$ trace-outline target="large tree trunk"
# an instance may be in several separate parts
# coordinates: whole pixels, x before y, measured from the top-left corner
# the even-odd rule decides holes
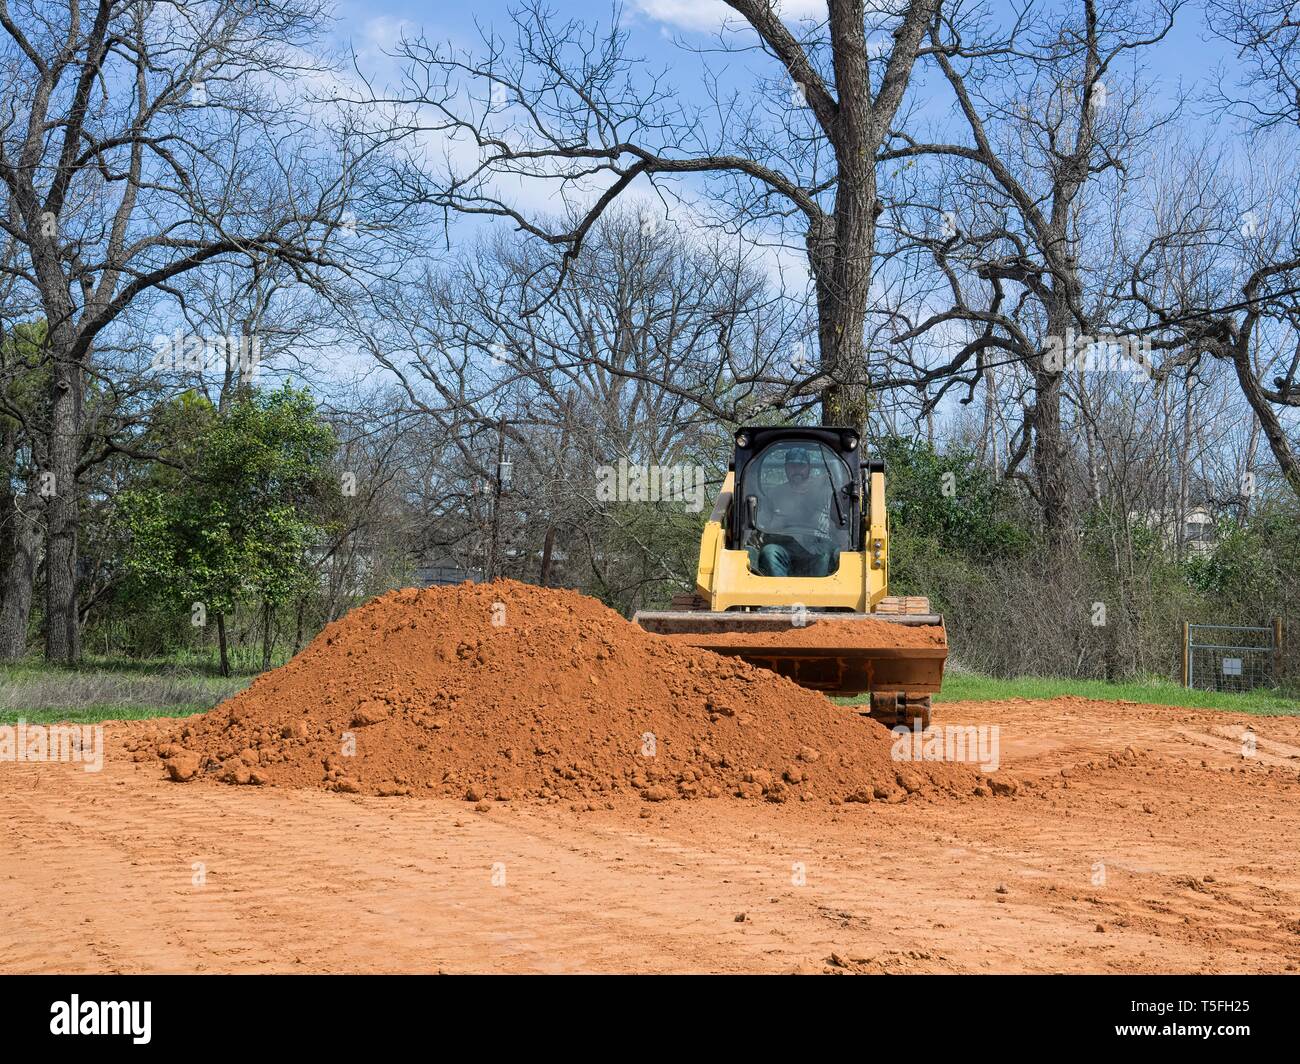
[[[33,499],[18,499],[12,511],[14,526],[12,553],[5,577],[3,603],[0,607],[0,660],[13,662],[22,658],[26,652],[30,613],[39,558],[41,537],[40,523],[34,510]]]
[[[52,427],[47,452],[49,457],[41,487],[47,497],[46,512],[47,539],[46,562],[46,660],[53,662],[76,663],[80,656],[80,629],[77,605],[78,527],[77,466],[82,419],[82,377],[80,364],[56,357],[59,350],[56,345],[52,385]]]
[[[835,90],[833,115],[823,103],[819,117],[834,148],[836,163],[836,192],[833,221],[821,218],[810,224],[808,248],[817,294],[821,369],[829,378],[821,392],[823,424],[841,424],[865,432],[871,403],[864,336],[872,276],[876,220],[881,210],[877,190],[876,161],[904,95],[918,49],[938,6],[937,0],[913,0],[898,7],[903,19],[893,33],[893,42],[877,87],[871,84],[863,0],[832,0],[827,9]],[[771,6],[763,5],[762,11],[733,3],[760,30],[773,16]],[[786,47],[782,34],[769,30],[764,37],[778,42],[778,55]]]
[[[1034,442],[1034,478],[1046,537],[1050,546],[1058,547],[1065,541],[1070,520],[1067,472],[1067,454],[1061,427],[1061,400],[1063,373],[1058,368],[1047,366],[1041,358],[1034,367],[1034,387],[1035,403],[1032,415]],[[1048,308],[1048,335],[1060,339],[1069,366],[1071,353],[1063,347],[1072,321],[1065,307]]]
[[[864,432],[870,408],[865,340],[864,336],[873,263],[875,220],[878,209],[874,171],[869,167],[842,180],[834,217],[809,233],[810,260],[816,282],[820,363],[827,380],[821,391],[821,419],[823,425],[843,425]]]
[[[1064,451],[1060,413],[1061,374],[1039,367],[1035,373],[1035,404],[1033,412],[1034,450],[1034,473],[1045,532],[1050,544],[1059,545],[1064,539],[1067,526],[1067,487],[1064,474]]]
[[[553,559],[553,552],[556,530],[555,525],[549,525],[545,534],[539,572],[539,585],[543,587],[548,586],[551,574]]]
[[[36,483],[45,504],[46,548],[46,660],[59,663],[75,663],[80,657],[80,631],[77,605],[78,519],[77,466],[82,445],[84,369],[88,355],[84,346],[79,346],[75,317],[76,309],[55,230],[47,230],[44,209],[29,184],[19,196],[27,226],[31,257],[47,325],[45,354],[50,368],[50,419],[45,432],[45,451]],[[101,33],[105,16],[102,4],[94,28]]]
[[[1260,426],[1283,476],[1296,494],[1300,497],[1300,457],[1290,442],[1285,428],[1257,379],[1250,355],[1250,331],[1246,331],[1242,338],[1231,348],[1230,355],[1242,392],[1258,419]]]
[[[852,427],[865,434],[868,409],[864,332],[873,264],[875,219],[879,211],[876,190],[876,153],[892,116],[891,102],[879,97],[873,100],[861,0],[841,0],[828,7],[829,24],[838,107],[829,135],[836,154],[837,178],[833,221],[818,225],[810,235],[816,244],[810,248],[818,296],[820,358],[823,371],[831,378],[822,389],[822,424]]]
[[[219,664],[220,674],[224,677],[228,677],[231,673],[224,613],[218,612],[216,616],[219,650]]]
[[[13,486],[15,482],[15,466],[17,447],[17,434],[13,424],[4,427],[0,442],[0,573],[7,573],[13,557],[17,535],[17,523],[15,511],[17,497]]]
[[[274,613],[274,609],[270,601],[264,598],[262,613],[263,640],[262,667],[263,671],[269,670],[271,666]]]
[[[1177,502],[1176,508],[1177,530],[1177,551],[1180,562],[1186,558],[1186,530],[1190,493],[1190,474],[1192,441],[1193,379],[1190,371],[1186,374],[1182,424],[1178,463]]]

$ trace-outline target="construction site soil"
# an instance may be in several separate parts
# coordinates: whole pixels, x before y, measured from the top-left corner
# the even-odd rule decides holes
[[[605,803],[629,796],[651,801],[708,797],[866,802],[979,797],[1013,783],[984,779],[965,765],[929,762],[901,763],[891,756],[894,736],[861,716],[770,672],[649,634],[598,602],[575,592],[502,581],[399,591],[375,599],[325,628],[299,655],[212,711],[138,740],[136,755],[163,758],[171,779],[312,788],[385,796],[436,795],[474,800],[569,799]]]
[[[62,762],[0,763],[0,972],[1295,972],[1300,966],[1300,720],[1067,697],[939,704],[933,735],[971,729],[995,744],[996,765],[901,764],[918,789],[899,784],[888,731],[855,711],[729,661],[632,630],[619,617],[579,597],[502,584],[386,596],[332,626],[298,658],[208,714],[180,720],[109,722],[101,772]],[[885,799],[846,800],[879,779]]]

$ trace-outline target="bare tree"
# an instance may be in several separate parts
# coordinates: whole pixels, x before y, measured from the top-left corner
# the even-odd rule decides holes
[[[1165,334],[1157,346],[1169,352],[1156,372],[1161,375],[1211,359],[1227,366],[1286,483],[1300,496],[1300,453],[1287,412],[1300,407],[1300,193],[1283,158],[1260,151],[1233,170],[1188,164],[1177,169],[1172,210],[1137,249],[1132,268],[1134,301],[1148,314],[1149,328]],[[1247,497],[1254,489],[1245,470],[1237,493]]]
[[[663,75],[643,79],[620,25],[606,30],[558,20],[536,1],[514,12],[515,42],[487,34],[477,55],[412,37],[397,50],[408,66],[402,92],[374,97],[374,104],[407,108],[400,130],[412,139],[412,161],[391,182],[398,196],[443,210],[505,218],[559,252],[528,286],[534,307],[558,290],[592,228],[614,202],[639,187],[681,197],[693,176],[707,183],[717,223],[781,241],[789,234],[800,241],[815,295],[819,372],[813,375],[824,421],[865,425],[868,408],[864,343],[878,214],[877,155],[901,106],[917,55],[940,0],[904,0],[881,8],[858,0],[829,0],[826,20],[790,25],[769,0],[725,0],[736,16],[719,32],[719,50],[761,54],[770,64],[739,89],[706,77],[707,105],[669,87]],[[553,189],[553,200],[572,205],[558,225],[513,202],[506,192],[520,179]],[[441,169],[425,166],[427,143],[432,136],[444,137],[447,148]]]
[[[1238,86],[1234,89],[1224,88],[1220,79],[1218,101],[1253,127],[1267,129],[1300,122],[1300,19],[1291,0],[1206,0],[1207,21],[1213,32],[1236,48],[1239,64]]]
[[[427,484],[431,551],[472,558],[474,569],[549,580],[559,575],[628,602],[645,586],[678,582],[689,565],[679,540],[660,533],[679,524],[680,506],[622,508],[597,495],[597,469],[615,464],[700,467],[716,482],[726,467],[719,459],[730,437],[725,425],[761,416],[782,416],[777,406],[792,388],[787,351],[800,320],[758,270],[719,240],[687,236],[669,225],[647,225],[644,214],[614,210],[596,224],[552,297],[532,314],[525,314],[536,249],[533,237],[493,235],[465,254],[460,262],[413,284],[374,288],[375,309],[357,322],[357,339],[405,392],[407,408],[430,425],[430,453],[439,481]],[[500,461],[511,464],[511,485],[501,491]],[[705,498],[686,521],[698,520]]]
[[[1061,352],[1071,337],[1118,331],[1114,279],[1098,267],[1109,251],[1088,262],[1090,230],[1111,228],[1106,213],[1124,201],[1125,172],[1136,150],[1169,117],[1149,114],[1140,77],[1120,65],[1167,36],[1181,2],[1165,0],[1155,5],[1081,0],[1072,11],[1036,20],[1019,17],[1006,34],[986,31],[974,40],[941,17],[931,26],[928,50],[950,87],[967,137],[954,142],[928,142],[897,130],[881,158],[888,160],[942,159],[948,162],[924,203],[914,237],[930,251],[948,288],[948,298],[920,316],[906,315],[893,343],[933,348],[933,335],[961,327],[951,359],[916,365],[911,384],[939,383],[930,404],[963,384],[970,395],[998,365],[1025,365],[1033,378],[1023,423],[1004,470],[1014,476],[1021,459],[1032,450],[1033,478],[1025,481],[1038,501],[1048,539],[1061,543],[1071,523],[1071,457],[1061,422],[1065,367],[1050,355]],[[1100,212],[1090,209],[1090,199],[1104,201]],[[930,219],[944,217],[941,230]]]
[[[289,77],[310,65],[300,50],[321,28],[325,9],[314,0],[218,0],[196,3],[101,0],[88,10],[75,0],[59,5],[29,0],[0,6],[0,50],[6,79],[0,113],[0,178],[6,198],[0,221],[17,252],[3,269],[32,292],[45,323],[51,399],[43,465],[53,491],[46,506],[46,654],[50,660],[75,661],[79,655],[78,594],[79,470],[85,460],[87,380],[106,334],[144,294],[166,293],[177,278],[213,263],[287,261],[303,274],[323,264],[322,242],[336,227],[346,192],[346,175],[321,148],[317,129],[287,90]]]

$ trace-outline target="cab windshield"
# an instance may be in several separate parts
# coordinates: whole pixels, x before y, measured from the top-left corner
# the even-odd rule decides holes
[[[742,498],[756,497],[756,537],[751,529],[751,543],[756,546],[779,544],[807,554],[827,555],[851,548],[852,499],[844,490],[851,480],[850,470],[834,450],[815,441],[789,440],[772,444],[745,467]]]

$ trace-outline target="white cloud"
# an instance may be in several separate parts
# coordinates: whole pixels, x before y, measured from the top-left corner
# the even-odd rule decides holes
[[[741,21],[740,16],[720,0],[634,0],[635,7],[643,14],[656,21],[687,30],[708,31],[716,30],[725,20]],[[804,18],[821,18],[826,16],[826,0],[781,0],[777,7],[784,21],[794,21]]]
[[[359,33],[354,41],[360,53],[377,53],[388,52],[395,48],[403,36],[413,32],[419,28],[406,19],[385,15],[368,19],[363,24]]]

